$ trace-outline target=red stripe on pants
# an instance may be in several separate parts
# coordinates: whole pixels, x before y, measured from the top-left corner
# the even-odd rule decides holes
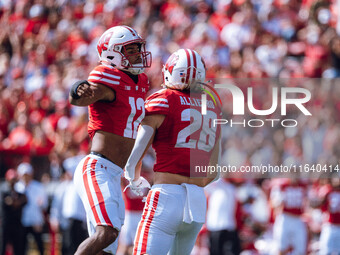
[[[96,223],[100,222],[100,221],[99,217],[95,208],[93,199],[89,185],[87,177],[87,173],[85,173],[87,166],[88,163],[91,158],[89,156],[85,161],[83,167],[83,179],[85,188],[90,205],[90,207],[94,215],[94,216]],[[97,160],[93,160],[92,164],[91,163],[91,167],[92,169],[92,165],[95,161],[96,164]]]
[[[152,192],[149,193],[142,217],[142,219],[139,225],[133,253],[133,255],[142,254],[146,253],[148,237],[150,226],[154,217],[157,207],[159,199],[160,191],[156,191],[153,200],[152,207],[150,204],[150,201],[152,196]],[[142,245],[141,250],[142,251],[138,252],[138,247],[140,242],[140,238],[143,227],[144,227],[144,231],[142,239]],[[151,212],[149,216],[148,215],[150,211],[150,206],[151,206]]]
[[[97,198],[100,208],[100,210],[105,221],[107,225],[113,227],[113,225],[111,222],[109,217],[108,216],[105,205],[103,196],[100,189],[96,178],[95,172],[96,171],[91,171],[91,177],[95,192],[96,196],[97,194]],[[94,170],[97,162],[97,160],[96,160],[91,163],[91,168]]]

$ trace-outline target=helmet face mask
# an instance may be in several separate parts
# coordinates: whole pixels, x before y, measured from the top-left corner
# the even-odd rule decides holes
[[[165,86],[172,89],[183,90],[195,87],[199,83],[203,83],[205,80],[205,74],[206,70],[205,66],[204,61],[200,55],[196,51],[188,49],[180,49],[171,55],[168,59],[166,63],[163,67],[163,82]]]
[[[106,30],[100,38],[97,45],[97,51],[101,62],[107,64],[111,65],[121,70],[127,71],[133,74],[139,74],[144,72],[144,68],[150,67],[152,59],[151,58],[151,52],[146,51],[145,46],[145,42],[138,34],[135,30],[127,26],[116,26]],[[138,47],[138,51],[136,51],[129,55],[129,49],[127,49],[127,45],[134,45],[135,43]],[[140,58],[140,63],[130,63],[130,60],[136,58],[139,54]]]
[[[151,66],[151,52],[147,52],[145,49],[145,41],[143,40],[139,42],[130,43],[125,45],[122,45],[121,52],[122,55],[121,64],[122,67],[127,69],[131,71],[130,72],[134,74],[133,72],[138,72],[138,69],[142,69],[147,68]],[[130,49],[126,49],[128,48],[126,47],[132,45],[137,45],[138,47],[138,51],[134,51]],[[138,60],[136,64],[132,62],[136,62],[136,60]],[[130,51],[133,53],[128,53]]]

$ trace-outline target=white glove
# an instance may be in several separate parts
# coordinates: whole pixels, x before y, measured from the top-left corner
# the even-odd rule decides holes
[[[144,178],[143,177],[139,177],[138,180],[134,181],[130,181],[129,185],[126,186],[123,192],[129,187],[134,194],[138,196],[143,196],[144,192],[143,191],[144,188],[149,188],[150,190],[151,186],[150,183]]]

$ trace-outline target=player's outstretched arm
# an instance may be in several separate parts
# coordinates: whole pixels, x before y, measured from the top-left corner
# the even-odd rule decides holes
[[[69,101],[72,105],[83,106],[87,106],[97,101],[104,101],[111,102],[115,100],[115,91],[110,88],[104,85],[96,83],[89,82],[86,80],[80,80],[82,81],[78,81],[72,85],[69,95]]]

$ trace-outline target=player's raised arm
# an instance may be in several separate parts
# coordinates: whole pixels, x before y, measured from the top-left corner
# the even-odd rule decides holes
[[[114,90],[104,85],[86,81],[88,80],[82,80],[74,83],[71,88],[69,95],[69,101],[72,105],[83,106],[87,106],[97,101],[104,101],[111,102],[115,100],[115,94]]]

